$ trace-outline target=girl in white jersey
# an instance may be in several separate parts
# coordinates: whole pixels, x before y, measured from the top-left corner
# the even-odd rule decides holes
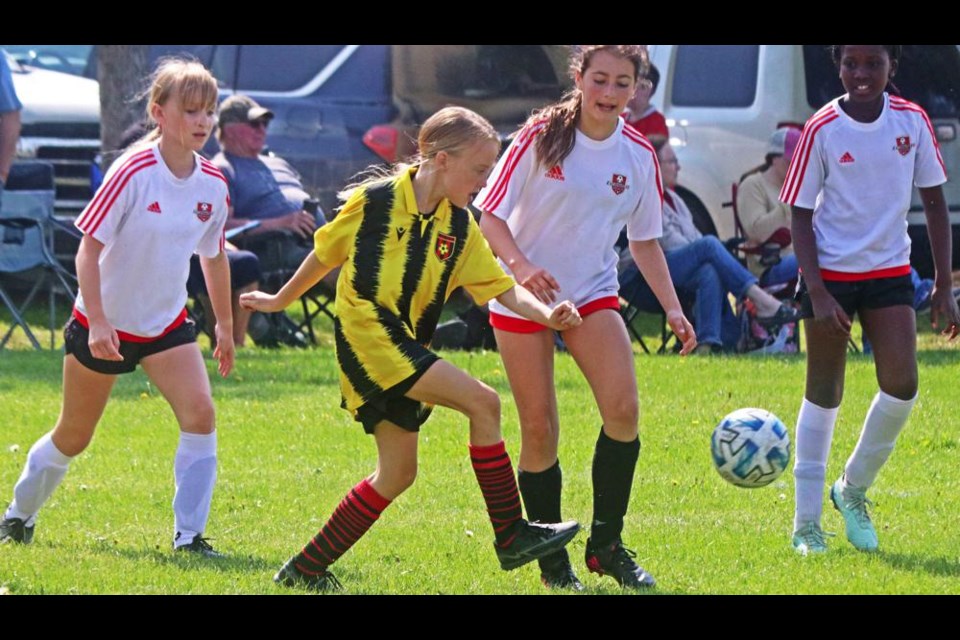
[[[941,186],[947,178],[929,118],[920,106],[885,92],[898,67],[901,45],[833,45],[832,54],[847,94],[827,104],[807,122],[779,198],[793,207],[792,225],[794,246],[802,274],[801,299],[807,343],[807,375],[805,395],[797,421],[795,474],[796,506],[792,544],[802,554],[827,551],[820,524],[826,464],[843,389],[846,347],[853,314],[858,313],[865,333],[873,345],[879,389],[868,412],[858,442],[840,478],[831,486],[830,499],[845,521],[846,537],[858,549],[871,552],[878,548],[877,535],[867,511],[866,492],[891,453],[917,397],[916,335],[906,218],[914,185],[920,189],[936,271],[931,310],[934,327],[943,322],[945,334],[955,339],[960,325],[960,312],[951,294],[951,255],[949,218]]]
[[[649,64],[645,48],[637,45],[585,45],[574,50],[570,65],[576,88],[559,102],[531,116],[498,164],[489,183],[476,200],[483,212],[481,227],[495,252],[519,283],[550,304],[560,292],[577,306],[584,323],[564,332],[564,342],[591,386],[603,421],[593,462],[594,518],[586,552],[588,570],[613,576],[624,588],[652,587],[654,579],[633,561],[634,553],[623,546],[621,535],[639,449],[637,388],[630,340],[619,314],[615,243],[620,230],[626,225],[633,257],[667,313],[667,319],[687,353],[697,345],[694,331],[682,312],[660,248],[662,188],[653,145],[619,118]],[[561,471],[558,457],[559,419],[553,379],[554,335],[543,326],[525,321],[495,303],[491,305],[491,319],[519,413],[522,436],[519,484],[529,519],[545,522],[560,522]],[[541,561],[541,578],[548,587],[583,590],[564,551]]]
[[[234,360],[229,273],[224,251],[223,229],[227,211],[227,183],[218,170],[197,154],[212,132],[217,94],[216,81],[199,62],[168,58],[157,67],[148,95],[147,114],[157,126],[154,132],[115,162],[99,190],[75,224],[84,233],[76,259],[80,291],[72,319],[65,330],[64,386],[62,408],[56,426],[33,445],[0,528],[0,542],[30,543],[37,513],[61,481],[71,461],[89,445],[118,374],[133,371],[138,363],[171,405],[182,432],[175,458],[174,547],[206,556],[217,556],[203,536],[216,476],[215,415],[208,378],[192,322],[186,320],[185,305],[190,256],[198,251],[217,320],[215,355],[222,377],[229,374]]]

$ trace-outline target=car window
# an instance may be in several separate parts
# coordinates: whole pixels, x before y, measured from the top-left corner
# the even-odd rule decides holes
[[[19,63],[45,69],[77,75],[83,75],[93,45],[30,45],[19,44],[15,45],[0,45],[0,49],[5,49]]]
[[[759,45],[681,45],[677,47],[670,98],[673,105],[692,107],[748,107],[754,103],[756,92],[759,55]]]
[[[903,97],[919,104],[934,118],[956,118],[960,112],[960,52],[955,45],[905,45],[899,69],[892,81]],[[845,93],[827,45],[804,45],[804,59],[808,102],[812,108],[818,109],[832,99]]]
[[[331,62],[338,52],[343,49],[343,45],[244,45],[239,47],[239,70],[233,88],[239,91],[292,91],[303,87]],[[229,86],[234,80],[230,78],[222,78]],[[278,67],[283,69],[278,73]]]

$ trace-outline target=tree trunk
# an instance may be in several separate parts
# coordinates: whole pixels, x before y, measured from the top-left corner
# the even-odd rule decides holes
[[[145,100],[139,95],[146,87],[148,45],[96,45],[98,61],[97,75],[100,88],[101,114],[101,139],[104,166],[108,165],[117,155],[118,148],[124,132],[133,124],[144,117]]]

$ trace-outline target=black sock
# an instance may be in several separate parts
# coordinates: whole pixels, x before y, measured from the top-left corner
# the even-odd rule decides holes
[[[518,469],[518,483],[528,520],[546,523],[556,523],[561,522],[561,508],[562,470],[558,459],[554,465],[541,472],[531,472]],[[542,570],[553,567],[558,563],[568,561],[569,557],[565,549],[562,549],[538,561]]]
[[[639,437],[631,442],[620,442],[609,438],[602,429],[597,441],[593,462],[592,475],[594,490],[594,518],[591,530],[591,544],[595,546],[605,546],[619,539],[623,528],[623,520],[627,510],[632,486],[634,472],[640,449]]]

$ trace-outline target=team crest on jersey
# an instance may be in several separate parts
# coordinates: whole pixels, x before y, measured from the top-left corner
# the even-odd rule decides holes
[[[616,195],[621,195],[625,190],[629,188],[627,184],[627,178],[625,175],[617,174],[613,174],[612,179],[607,183]]]
[[[435,247],[435,254],[438,259],[442,261],[445,261],[450,258],[453,254],[456,243],[456,238],[450,235],[439,233]]]
[[[213,208],[211,203],[202,202],[198,202],[194,213],[201,222],[207,222],[212,215]]]
[[[901,136],[896,138],[896,142],[895,149],[903,156],[907,156],[909,153],[912,147],[911,141],[909,136]]]

